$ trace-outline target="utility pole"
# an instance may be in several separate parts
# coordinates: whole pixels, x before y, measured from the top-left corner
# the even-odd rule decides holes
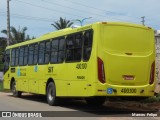
[[[9,46],[10,42],[10,9],[9,4],[10,0],[7,0],[7,46]]]
[[[140,17],[142,18],[142,22],[141,20],[142,24],[143,25],[145,26],[145,16]]]

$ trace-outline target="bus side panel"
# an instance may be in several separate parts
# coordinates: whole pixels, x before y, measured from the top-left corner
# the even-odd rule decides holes
[[[100,28],[102,27],[99,25],[94,25],[93,27],[94,35],[93,33],[93,38],[92,49],[89,61],[87,63],[87,86],[88,84],[87,89],[87,95],[88,97],[93,96],[95,96],[97,92],[96,84],[98,83],[98,79],[97,74],[98,73],[97,68],[97,52],[99,48],[98,49],[98,45],[101,40],[101,32],[102,32]]]
[[[66,75],[67,71],[66,68],[66,64],[62,63],[60,64],[52,64],[48,65],[47,69],[46,67],[46,73],[45,71],[46,76],[47,74],[51,77],[49,78],[52,78],[55,84],[56,90],[56,95],[59,96],[67,96],[67,88],[66,77],[67,73]]]
[[[87,75],[87,63],[83,62],[77,62],[73,63],[69,63],[65,64],[67,65],[67,73],[66,71],[67,75],[66,73],[67,77],[66,75],[67,85],[67,95],[70,96],[76,96],[74,97],[81,96],[86,96],[87,91],[87,87],[86,82],[88,76]]]
[[[28,66],[27,71],[28,82],[30,83],[28,83],[29,87],[28,85],[29,92],[34,93],[39,93],[39,85],[38,87],[39,83],[39,78],[43,78],[43,74],[41,73],[40,72],[42,68],[41,67],[41,66],[38,67],[38,71],[39,72],[35,71],[35,66],[37,65],[30,65],[32,66]]]
[[[28,92],[28,85],[27,72],[27,66],[20,66],[19,68],[18,66],[17,77],[18,78],[16,78],[20,87],[19,88],[20,91],[23,91]],[[18,72],[19,72],[19,73],[18,74]]]

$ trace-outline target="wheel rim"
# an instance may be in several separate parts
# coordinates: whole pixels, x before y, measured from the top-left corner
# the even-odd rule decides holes
[[[48,97],[49,101],[52,101],[54,97],[54,95],[53,88],[50,88],[48,92]]]

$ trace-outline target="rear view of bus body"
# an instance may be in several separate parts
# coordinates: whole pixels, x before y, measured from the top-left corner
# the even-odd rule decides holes
[[[97,89],[96,93],[94,93],[98,95],[117,96],[153,96],[154,94],[155,70],[155,52],[154,33],[152,29],[148,27],[138,26],[139,25],[108,23],[102,23],[102,24],[99,29],[99,38],[97,41],[97,71],[98,84],[96,85]]]

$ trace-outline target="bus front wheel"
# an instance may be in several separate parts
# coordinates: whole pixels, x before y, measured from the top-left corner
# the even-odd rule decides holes
[[[90,97],[85,99],[88,105],[97,106],[103,105],[106,100],[106,97]]]
[[[14,80],[12,83],[12,88],[11,89],[14,97],[21,97],[22,92],[18,91],[17,92],[16,86],[16,82]]]
[[[57,105],[58,103],[58,101],[56,97],[56,91],[55,84],[52,82],[50,82],[47,87],[47,101],[49,105],[54,106],[52,105]]]

